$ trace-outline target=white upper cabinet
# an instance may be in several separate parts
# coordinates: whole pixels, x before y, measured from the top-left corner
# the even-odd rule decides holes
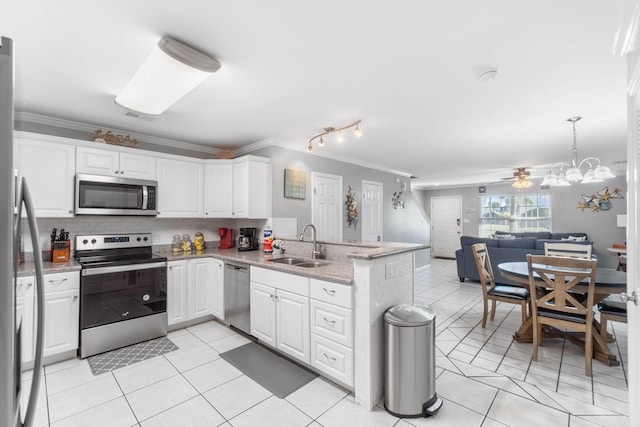
[[[233,176],[232,191],[233,195],[232,214],[232,218],[267,218],[271,216],[272,208],[272,199],[271,170],[270,159],[252,156],[248,156],[236,159],[233,165]]]
[[[92,148],[79,146],[76,151],[76,173],[83,173],[110,176],[118,176],[141,179],[156,179],[156,158],[151,156],[140,154]]]
[[[158,204],[159,208],[158,217],[174,218],[195,217],[203,217],[203,184],[204,166],[202,162],[195,162],[160,158],[157,160],[158,176]]]
[[[232,218],[232,173],[233,165],[230,163],[224,163],[224,159],[219,161],[213,161],[205,164],[204,168],[204,218]]]
[[[18,160],[17,164],[19,175],[26,178],[35,208],[36,217],[73,217],[74,203],[75,150],[74,145],[55,142],[48,139],[34,139],[20,137],[16,138],[18,150]]]

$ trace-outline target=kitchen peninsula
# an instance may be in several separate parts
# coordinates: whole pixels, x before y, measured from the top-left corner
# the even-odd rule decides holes
[[[353,364],[353,384],[338,381],[354,391],[357,403],[371,410],[383,398],[384,384],[384,328],[383,317],[385,310],[394,305],[413,301],[414,271],[414,251],[428,248],[428,245],[399,243],[323,242],[318,243],[324,255],[326,264],[311,268],[272,262],[273,259],[287,257],[310,258],[313,243],[284,239],[287,249],[286,254],[273,256],[259,251],[240,252],[235,249],[207,249],[199,253],[179,254],[165,253],[169,261],[205,257],[245,263],[253,267],[268,269],[310,278],[318,283],[335,283],[350,288],[351,307],[353,330],[353,350],[352,359],[343,362]]]

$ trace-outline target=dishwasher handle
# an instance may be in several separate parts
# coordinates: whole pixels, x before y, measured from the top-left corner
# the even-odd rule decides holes
[[[233,264],[229,263],[225,263],[225,268],[227,269],[239,271],[243,272],[247,272],[248,271],[248,267],[247,265]]]

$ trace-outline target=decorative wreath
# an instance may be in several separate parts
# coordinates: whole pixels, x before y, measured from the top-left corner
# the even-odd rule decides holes
[[[355,199],[355,192],[349,185],[346,197],[347,218],[348,226],[352,226],[356,227],[359,216],[358,208],[357,207],[357,203]]]

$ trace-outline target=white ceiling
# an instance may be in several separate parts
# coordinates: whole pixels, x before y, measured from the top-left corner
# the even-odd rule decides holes
[[[517,166],[534,167],[532,175],[541,175],[550,163],[569,160],[572,141],[571,125],[565,119],[579,114],[585,118],[577,124],[579,158],[596,155],[610,165],[626,159],[626,86],[625,59],[611,52],[621,10],[620,0],[542,0],[523,2],[508,0],[373,1],[227,0],[111,0],[107,2],[26,0],[6,2],[0,15],[0,34],[14,39],[16,47],[16,110],[220,148],[238,148],[269,138],[305,146],[309,138],[327,126],[338,127],[361,118],[363,137],[338,144],[332,136],[321,150],[416,176],[412,184],[426,187],[490,183],[511,175]],[[126,116],[112,101],[162,35],[170,35],[217,58],[223,67],[203,84],[152,122]],[[495,81],[483,84],[477,76],[487,67],[498,67],[501,73]],[[624,164],[617,164],[616,172],[624,172]]]

